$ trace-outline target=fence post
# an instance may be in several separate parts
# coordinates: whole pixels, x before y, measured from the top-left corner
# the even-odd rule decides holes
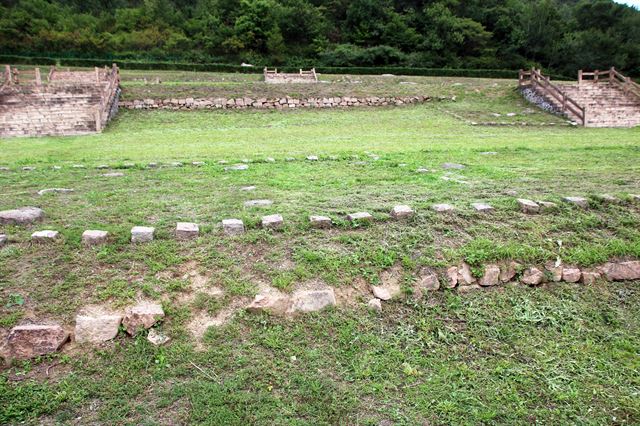
[[[613,83],[614,79],[614,75],[615,71],[614,67],[611,67],[609,71],[609,82],[612,83]]]
[[[581,68],[578,72],[578,86],[580,86],[582,85],[583,77],[583,71]]]
[[[594,81],[596,84],[599,80],[599,70],[595,70],[594,75]]]
[[[96,132],[100,133],[102,130],[101,122],[100,111],[99,109],[96,109],[95,113],[96,131]]]
[[[8,84],[12,84],[12,78],[11,69],[10,65],[6,65],[5,68],[5,76],[7,83]]]
[[[99,73],[99,68],[97,67],[94,68],[95,76],[96,83],[99,83],[100,82]]]
[[[40,69],[41,68],[37,67],[35,69],[35,83],[37,86],[41,86],[42,84],[41,78]]]
[[[586,105],[583,109],[583,126],[586,127],[588,121],[587,118],[587,108]]]
[[[629,90],[631,86],[632,80],[631,82],[631,78],[627,76],[626,78],[625,76],[625,83],[624,88],[625,96],[628,96]]]

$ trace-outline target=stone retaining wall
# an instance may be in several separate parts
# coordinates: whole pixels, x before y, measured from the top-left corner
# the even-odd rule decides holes
[[[391,97],[354,97],[344,96],[342,97],[307,98],[300,99],[288,97],[280,98],[263,98],[255,99],[246,97],[238,98],[206,98],[166,99],[150,99],[127,101],[121,101],[119,107],[129,109],[161,109],[180,110],[203,109],[247,109],[251,108],[262,109],[313,108],[361,107],[366,106],[395,106],[407,104],[416,104],[432,101],[433,97],[423,96]],[[438,100],[451,100],[451,98],[438,98]]]

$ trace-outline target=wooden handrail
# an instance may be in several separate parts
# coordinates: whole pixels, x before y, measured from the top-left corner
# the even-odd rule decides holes
[[[552,83],[548,77],[543,75],[540,70],[533,68],[530,71],[520,70],[519,75],[519,87],[530,86],[539,88],[543,95],[550,96],[556,99],[561,105],[561,109],[563,113],[567,113],[569,111],[576,115],[583,125],[586,125],[586,110],[574,100],[567,95],[560,87]]]
[[[640,85],[632,81],[629,77],[625,76],[613,67],[608,70],[604,71],[585,72],[582,70],[579,71],[579,85],[582,81],[581,76],[593,76],[593,83],[599,83],[599,77],[608,76],[608,82],[612,84],[616,84],[624,93],[626,97],[630,94],[640,98]]]

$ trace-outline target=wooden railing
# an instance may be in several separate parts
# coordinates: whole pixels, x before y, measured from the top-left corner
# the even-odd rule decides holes
[[[578,75],[578,84],[580,85],[585,81],[591,81],[595,83],[603,81],[617,85],[624,92],[625,96],[633,95],[640,98],[640,85],[632,81],[630,77],[625,76],[618,71],[613,66],[608,70],[604,71],[596,70],[592,72],[586,72],[582,70],[579,70]]]
[[[113,64],[111,70],[105,69],[107,83],[101,92],[100,99],[100,103],[95,112],[96,128],[96,132],[101,132],[104,125],[108,120],[112,104],[116,95],[120,80],[119,79],[119,70],[116,64]],[[100,77],[100,71],[96,67],[95,72],[97,81]]]
[[[537,91],[543,96],[556,99],[560,105],[562,113],[571,112],[579,119],[583,126],[586,125],[587,120],[586,115],[586,109],[571,98],[558,86],[552,83],[549,77],[543,75],[539,69],[532,68],[530,71],[520,70],[519,75],[519,86],[524,87],[528,86]]]

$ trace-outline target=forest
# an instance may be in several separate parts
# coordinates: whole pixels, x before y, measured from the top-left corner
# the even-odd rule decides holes
[[[509,69],[536,66],[573,76],[578,68],[603,69],[612,65],[635,76],[640,75],[640,11],[608,0],[310,0],[33,0],[0,0],[0,50],[2,54],[72,58],[90,58],[180,61],[196,63],[249,63],[259,66],[268,65],[376,67],[387,66],[457,68]]]

